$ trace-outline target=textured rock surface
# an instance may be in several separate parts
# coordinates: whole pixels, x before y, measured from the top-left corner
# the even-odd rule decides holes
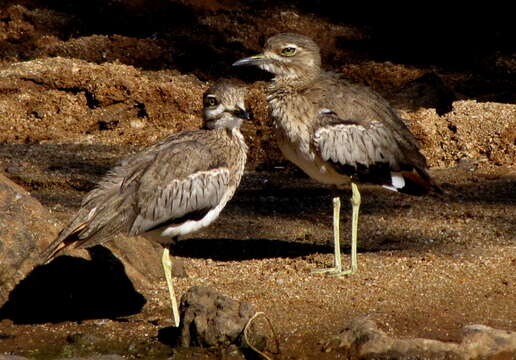
[[[10,291],[39,263],[38,255],[53,239],[57,234],[59,227],[55,220],[46,208],[45,208],[25,190],[0,173],[0,307],[7,301]]]
[[[460,100],[452,103],[451,111],[439,116],[434,108],[421,108],[411,113],[402,110],[402,115],[409,120],[409,125],[422,144],[424,152],[432,166],[443,167],[450,167],[458,165],[462,161],[469,161],[476,166],[488,163],[498,165],[510,166],[514,164],[516,157],[516,105],[487,102],[478,102],[474,100]]]
[[[469,325],[464,327],[464,336],[461,343],[453,343],[421,338],[396,338],[389,336],[377,327],[374,322],[366,319],[362,318],[353,320],[345,330],[325,344],[325,351],[330,352],[334,351],[346,353],[353,358],[382,359],[392,358],[399,359],[453,359],[462,360],[485,359],[513,359],[516,354],[516,332],[496,329],[481,325]]]
[[[245,326],[255,313],[253,306],[247,302],[239,302],[222,295],[215,291],[207,287],[194,286],[187,291],[182,297],[180,306],[181,320],[178,343],[182,346],[186,347],[191,346],[227,346],[237,341],[242,334]]]
[[[23,62],[0,67],[0,117],[10,119],[0,123],[0,142],[32,142],[45,143],[57,141],[67,143],[88,143],[100,141],[105,144],[122,142],[134,145],[152,143],[175,131],[198,128],[200,124],[199,110],[202,106],[202,94],[206,87],[193,76],[180,75],[173,72],[147,75],[133,67],[117,63],[97,65],[81,60],[56,57]],[[10,122],[17,123],[16,129],[12,128]],[[91,136],[83,137],[84,132],[89,132]],[[113,131],[121,136],[113,137]]]
[[[61,227],[58,220],[29,193],[0,173],[0,301],[1,315],[23,322],[29,319],[40,321],[75,319],[92,316],[98,316],[98,311],[105,314],[116,314],[133,313],[139,310],[145,301],[134,289],[151,289],[162,286],[164,282],[161,266],[161,246],[153,244],[142,238],[117,237],[107,244],[109,250],[100,247],[89,254],[87,250],[72,250],[66,253],[75,258],[64,257],[44,266],[37,267],[40,263],[39,254],[57,235]],[[179,275],[185,276],[184,266],[177,268]],[[32,301],[35,292],[39,296],[37,304]],[[121,305],[115,303],[122,300],[122,293],[125,298]],[[109,297],[108,301],[102,297]]]

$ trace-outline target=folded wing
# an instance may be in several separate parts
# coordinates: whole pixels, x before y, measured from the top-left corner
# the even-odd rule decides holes
[[[380,184],[392,190],[414,194],[426,193],[432,187],[429,175],[426,171],[426,161],[416,148],[406,145],[406,141],[394,130],[379,120],[359,121],[352,119],[342,119],[330,109],[324,109],[319,112],[314,131],[313,146],[323,160],[328,161],[339,172],[354,177],[359,181]]]

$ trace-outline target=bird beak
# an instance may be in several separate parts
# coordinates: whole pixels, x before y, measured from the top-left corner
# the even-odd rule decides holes
[[[232,66],[242,66],[257,65],[265,61],[266,59],[265,55],[261,54],[260,54],[241,59],[233,63]]]
[[[237,106],[234,110],[230,111],[232,114],[239,118],[246,120],[250,120],[250,115],[248,112]]]

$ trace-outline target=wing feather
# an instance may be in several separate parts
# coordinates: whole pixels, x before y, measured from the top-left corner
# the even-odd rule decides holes
[[[374,91],[364,86],[353,84],[333,73],[323,72],[319,80],[321,84],[310,96],[318,99],[317,103],[321,108],[319,113],[315,114],[313,132],[324,126],[329,125],[333,122],[344,124],[360,126],[368,133],[363,137],[350,130],[349,141],[353,144],[358,141],[368,139],[383,145],[379,148],[385,151],[386,140],[388,144],[387,150],[393,151],[390,144],[396,144],[403,154],[402,159],[420,169],[427,169],[426,158],[420,153],[418,143],[403,121],[387,101]],[[364,140],[363,143],[349,149],[347,153],[353,153],[352,158],[368,162],[372,159],[364,159],[356,150],[369,145]],[[394,165],[393,158],[396,160],[396,156],[383,155],[390,158],[389,163]],[[373,154],[376,152],[368,150],[366,155]],[[373,157],[378,159],[378,154]]]
[[[430,188],[435,187],[426,170],[424,158],[417,149],[415,156],[396,135],[396,132],[379,121],[361,122],[341,119],[332,111],[326,109],[319,113],[313,139],[313,146],[323,160],[332,163],[337,171],[350,175],[355,176],[361,181],[371,182],[381,184],[393,190],[415,194],[421,194],[427,192]],[[419,163],[413,159],[424,159]],[[399,181],[401,175],[403,182]]]
[[[329,113],[327,111],[319,114],[319,118],[317,122],[320,126],[315,129],[314,144],[316,149],[324,160],[333,162],[342,165],[349,165],[355,167],[359,164],[367,167],[379,163],[388,163],[390,167],[396,170],[406,159],[396,138],[383,124],[378,121],[372,121],[366,124],[347,120],[346,121],[339,119],[335,113]]]
[[[41,255],[44,261],[48,261],[63,249],[69,246],[76,247],[88,247],[108,241],[115,233],[124,232],[131,235],[137,235],[162,223],[184,217],[190,212],[197,212],[207,210],[217,205],[227,190],[229,181],[229,173],[226,162],[212,152],[210,141],[211,132],[185,132],[167,138],[146,150],[123,159],[119,164],[112,169],[84,199],[79,210],[60,234]]]
[[[175,153],[173,158],[168,159],[166,154],[163,154],[161,159],[152,164],[140,178],[139,185],[135,195],[135,211],[136,215],[128,231],[129,235],[137,235],[153,229],[162,224],[184,217],[189,214],[214,208],[220,203],[229,186],[229,169],[225,163],[215,164],[217,159],[209,160],[214,156],[207,151],[196,150],[194,155],[190,148],[179,156]],[[182,169],[182,173],[188,173],[186,177],[178,178],[174,173],[173,168],[179,160],[187,169]],[[166,183],[166,186],[159,186]]]

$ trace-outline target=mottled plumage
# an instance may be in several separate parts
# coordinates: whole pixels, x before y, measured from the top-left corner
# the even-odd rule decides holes
[[[340,185],[347,182],[347,176],[351,176],[353,180],[379,184],[393,190],[414,194],[426,193],[433,185],[427,171],[426,160],[419,150],[415,139],[396,112],[382,97],[368,88],[348,82],[334,73],[321,70],[320,50],[316,43],[308,37],[297,34],[286,33],[273,36],[267,40],[263,53],[237,61],[234,65],[255,65],[276,75],[267,90],[270,112],[277,130],[278,144],[285,157],[297,165],[311,177],[323,183]]]
[[[88,247],[105,242],[118,233],[124,233],[131,236],[142,235],[147,238],[165,244],[175,242],[179,236],[189,234],[212,223],[233,195],[240,182],[244,169],[247,147],[239,130],[242,118],[248,118],[244,105],[245,88],[228,81],[221,81],[209,89],[204,95],[204,108],[205,130],[187,131],[172,135],[145,150],[124,159],[108,173],[84,199],[80,209],[54,242],[42,254],[44,261],[49,261],[63,249],[70,246],[79,248]]]

